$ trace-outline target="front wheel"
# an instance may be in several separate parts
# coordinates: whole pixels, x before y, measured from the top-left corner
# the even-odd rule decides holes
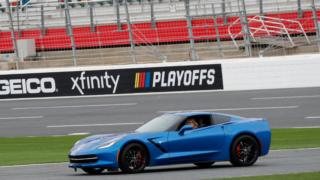
[[[126,146],[125,146],[121,153],[119,160],[119,166],[122,171],[126,173],[138,173],[143,171],[147,164],[149,158],[148,155],[147,151],[144,146],[138,143],[132,143]]]
[[[235,140],[231,146],[230,159],[231,163],[235,166],[249,166],[254,164],[257,160],[259,156],[260,152],[260,150],[259,145],[257,141],[254,137],[247,135],[243,135],[239,137],[235,139]]]
[[[105,170],[102,168],[82,168],[82,170],[88,174],[92,175],[96,175],[100,174]]]
[[[208,168],[212,166],[215,162],[200,162],[198,163],[194,163],[195,165],[201,168]]]

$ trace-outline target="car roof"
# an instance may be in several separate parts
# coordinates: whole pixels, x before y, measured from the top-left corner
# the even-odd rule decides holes
[[[211,115],[215,113],[209,112],[199,112],[193,111],[191,112],[178,112],[170,113],[168,114],[172,114],[180,116],[185,116],[185,117],[197,115]]]
[[[176,112],[166,113],[168,114],[172,114],[174,115],[186,117],[200,115],[220,115],[229,116],[231,118],[241,119],[244,118],[236,115],[234,115],[228,114],[216,112],[209,112],[193,111],[186,111],[184,112]]]

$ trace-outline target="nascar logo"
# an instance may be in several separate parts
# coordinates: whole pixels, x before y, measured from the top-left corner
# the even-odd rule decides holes
[[[135,86],[134,84],[135,89],[140,88],[150,88],[151,84],[151,72],[137,72],[135,75]]]
[[[182,70],[161,71],[147,72],[139,72],[135,73],[135,78],[134,87],[135,89],[148,88],[153,88],[176,87],[181,87],[206,86],[210,86],[214,85],[215,81],[215,74],[216,72],[214,68],[204,68],[204,69]]]

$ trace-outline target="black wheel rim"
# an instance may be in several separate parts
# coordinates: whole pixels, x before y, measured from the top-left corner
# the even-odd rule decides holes
[[[243,139],[241,140],[240,140],[236,147],[236,154],[238,159],[242,164],[247,165],[245,164],[250,164],[255,161],[258,155],[258,149],[257,145],[253,140],[249,139]]]
[[[128,165],[128,168],[132,170],[138,170],[144,167],[146,161],[144,152],[139,148],[135,147],[129,149],[126,154],[125,156],[127,165]]]

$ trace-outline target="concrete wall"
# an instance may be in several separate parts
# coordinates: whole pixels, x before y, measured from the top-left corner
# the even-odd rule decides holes
[[[221,64],[223,77],[224,90],[244,90],[267,89],[287,88],[308,87],[320,87],[320,54],[311,54],[309,55],[281,56],[282,57],[254,58],[220,60],[185,62],[164,63],[148,64],[124,65],[102,66],[79,67],[48,69],[36,69],[22,70],[0,71],[0,75],[11,74],[21,74],[51,72],[67,72],[74,71],[118,69],[137,68],[142,67],[144,68],[153,67],[182,66],[208,64]]]
[[[242,90],[265,89],[286,88],[309,87],[315,87],[320,86],[320,54],[315,55],[299,55],[293,56],[271,57],[267,58],[241,59],[228,61],[224,61],[222,64],[223,75],[224,85],[225,90]]]

